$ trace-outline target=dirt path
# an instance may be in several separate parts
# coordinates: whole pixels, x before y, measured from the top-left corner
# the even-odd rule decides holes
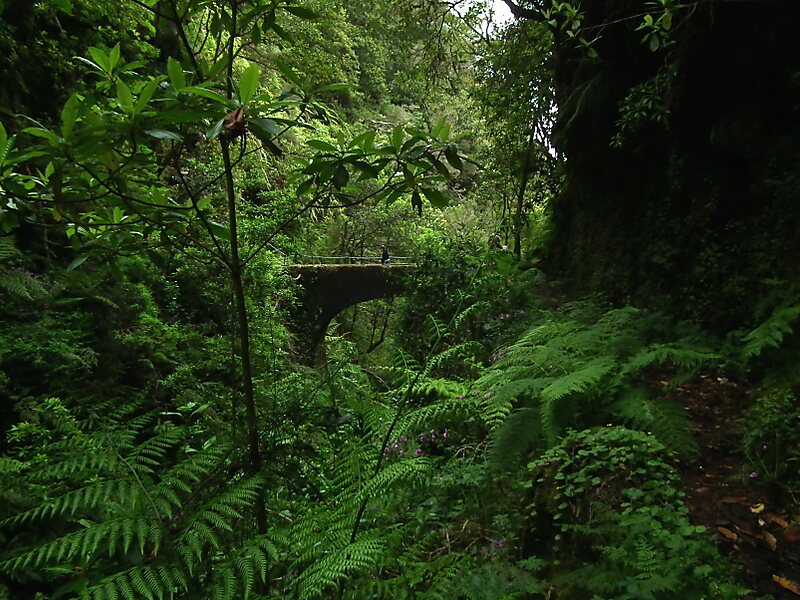
[[[799,600],[800,592],[800,508],[759,481],[760,474],[747,472],[744,459],[740,452],[744,413],[750,403],[746,389],[735,382],[714,374],[704,374],[677,389],[677,396],[694,422],[693,433],[699,447],[698,463],[685,468],[684,479],[688,504],[693,521],[717,533],[721,553],[730,556],[741,565],[743,583],[761,594],[770,594],[777,600]]]

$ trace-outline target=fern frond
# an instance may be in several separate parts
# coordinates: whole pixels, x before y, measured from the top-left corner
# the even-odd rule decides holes
[[[502,470],[521,465],[526,455],[531,449],[539,446],[538,442],[541,435],[541,419],[538,409],[533,407],[523,407],[507,417],[497,428],[492,431],[488,453],[488,460],[493,469]]]
[[[742,351],[742,355],[746,360],[759,356],[767,348],[776,348],[780,346],[785,336],[792,334],[795,321],[800,317],[800,304],[791,306],[782,306],[774,310],[768,319],[750,332],[744,337],[745,345]]]
[[[400,482],[408,483],[421,480],[432,471],[432,463],[426,457],[417,457],[395,462],[389,465],[368,481],[355,496],[356,501],[360,502],[378,496],[386,494],[389,489]]]
[[[295,582],[298,592],[299,600],[310,600],[320,597],[327,590],[333,587],[340,581],[351,575],[366,571],[377,564],[384,551],[384,543],[379,539],[364,538],[340,548],[331,549],[324,557],[314,563],[300,574]]]
[[[113,498],[129,498],[136,495],[135,485],[132,481],[120,480],[107,480],[97,482],[47,501],[35,507],[0,522],[0,526],[17,525],[29,522],[34,522],[68,514],[72,516],[79,511],[84,513],[108,502]]]
[[[615,361],[609,357],[598,357],[583,364],[579,364],[576,369],[556,379],[541,391],[541,397],[548,404],[560,399],[568,395],[584,393],[592,387],[596,385],[614,369],[616,365]]]
[[[93,524],[45,543],[35,548],[12,557],[0,563],[0,570],[10,573],[33,567],[39,569],[49,565],[58,565],[87,559],[97,553],[101,544],[107,544],[110,555],[116,548],[122,548],[125,553],[130,547],[138,530],[146,535],[143,545],[149,540],[148,533],[153,530],[152,521],[148,519],[130,518],[121,518]]]
[[[685,455],[696,453],[697,446],[690,432],[690,421],[685,411],[673,400],[669,398],[651,398],[647,390],[640,388],[634,388],[622,396],[612,406],[613,412],[627,425],[632,426],[639,430],[650,432],[667,448]]]

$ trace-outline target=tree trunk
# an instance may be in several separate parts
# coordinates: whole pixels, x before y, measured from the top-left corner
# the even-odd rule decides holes
[[[514,218],[514,244],[513,253],[517,260],[521,261],[521,238],[525,192],[529,181],[531,169],[531,160],[535,143],[534,132],[535,131],[531,130],[521,169],[521,176],[519,190],[518,189],[516,208]]]

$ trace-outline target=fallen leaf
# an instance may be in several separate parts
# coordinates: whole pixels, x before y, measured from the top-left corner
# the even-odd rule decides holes
[[[772,574],[772,580],[784,589],[788,590],[797,595],[800,596],[800,586],[797,582]]]
[[[762,531],[762,536],[765,541],[772,551],[775,551],[777,547],[777,541],[775,537],[770,533],[766,531]]]
[[[758,514],[762,513],[765,509],[765,505],[763,503],[759,503],[750,507],[750,512],[754,514]]]
[[[734,542],[738,540],[738,535],[729,529],[725,527],[717,527],[717,531],[729,540]]]
[[[721,503],[726,504],[738,504],[744,502],[747,498],[743,496],[738,496],[736,497],[726,497],[720,500]]]
[[[710,489],[710,488],[706,486],[702,486],[695,489],[695,493],[702,494],[707,493]]]
[[[770,513],[763,513],[762,518],[767,522],[772,523],[778,525],[783,529],[787,529],[789,525],[786,520],[778,516],[774,515]]]

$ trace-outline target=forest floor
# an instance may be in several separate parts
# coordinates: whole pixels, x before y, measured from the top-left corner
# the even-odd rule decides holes
[[[741,565],[741,579],[743,584],[761,594],[770,594],[777,600],[800,599],[800,504],[759,481],[760,474],[749,473],[740,449],[746,409],[751,404],[748,387],[717,374],[706,373],[677,388],[676,395],[693,421],[693,434],[699,447],[697,463],[687,466],[683,474],[687,501],[693,522],[717,533],[720,552]]]

